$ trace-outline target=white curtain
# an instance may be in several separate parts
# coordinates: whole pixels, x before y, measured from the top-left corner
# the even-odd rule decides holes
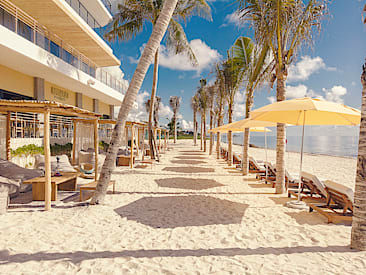
[[[92,149],[94,152],[94,124],[88,122],[76,121],[74,125],[75,128],[76,126],[75,133],[75,144],[73,144],[73,145],[75,149],[75,163],[78,163],[78,152],[82,150],[84,151],[88,151],[88,149]]]

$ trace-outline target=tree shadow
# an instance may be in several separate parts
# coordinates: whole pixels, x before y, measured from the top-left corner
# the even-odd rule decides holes
[[[166,167],[161,171],[167,171],[181,173],[210,173],[215,171],[215,169],[214,168],[198,167],[192,166],[188,166],[186,167]]]
[[[299,212],[284,212],[292,218],[296,220],[296,221],[299,225],[303,225],[307,224],[310,225],[327,224],[327,219],[319,214],[312,212],[314,213],[310,213],[307,211],[303,211]]]
[[[195,159],[206,159],[206,158],[201,156],[197,156],[191,155],[193,156],[180,156],[174,157],[177,159],[186,160],[186,159],[190,160]]]
[[[87,260],[103,259],[124,258],[132,257],[133,258],[153,258],[176,257],[194,257],[215,256],[232,257],[237,256],[286,255],[308,253],[315,253],[314,256],[319,253],[360,253],[358,250],[352,249],[348,246],[337,246],[308,246],[286,247],[260,247],[252,249],[250,248],[242,248],[238,247],[226,248],[198,249],[156,249],[144,250],[146,249],[136,250],[108,251],[98,251],[94,252],[80,251],[61,253],[63,252],[48,252],[26,253],[10,254],[8,249],[0,251],[0,265],[4,265],[12,263],[24,263],[32,261],[36,262],[53,261],[67,261],[77,265]]]
[[[193,150],[183,150],[178,152],[185,153],[190,153],[199,154],[203,154],[203,152],[202,151],[198,151],[197,149],[197,151]]]
[[[272,188],[272,185],[271,184],[267,184],[261,183],[263,184],[258,183],[256,184],[248,184],[248,186],[251,186],[249,187],[258,189],[262,188]]]
[[[156,179],[155,178],[155,182],[161,187],[174,188],[182,189],[201,190],[217,187],[224,186],[215,180],[211,179],[200,179],[194,178],[174,177],[176,178]]]
[[[287,203],[288,201],[295,200],[287,197],[269,197],[269,199],[271,199],[274,203],[283,205]]]
[[[187,196],[175,196],[153,197],[145,197],[124,206],[113,210],[122,217],[141,223],[154,228],[173,228],[191,226],[199,226],[219,224],[240,224],[248,206],[249,205],[216,198],[209,196],[193,195]]]
[[[171,160],[170,162],[174,164],[188,164],[193,165],[197,164],[195,165],[202,164],[206,164],[208,163],[204,161],[194,160]]]

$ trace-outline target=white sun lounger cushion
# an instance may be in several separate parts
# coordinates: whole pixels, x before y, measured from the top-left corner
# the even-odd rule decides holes
[[[253,157],[249,156],[249,161],[250,161],[260,170],[265,170],[265,167],[262,165],[258,164],[258,163]]]
[[[326,192],[324,183],[316,176],[310,173],[304,172],[305,171],[301,172],[302,177],[308,180],[313,182],[313,183],[322,194],[323,196],[327,197],[327,192]]]
[[[353,189],[344,185],[337,183],[333,181],[328,180],[324,182],[325,186],[333,189],[341,193],[342,193],[347,196],[350,201],[353,202],[354,200],[354,193]]]

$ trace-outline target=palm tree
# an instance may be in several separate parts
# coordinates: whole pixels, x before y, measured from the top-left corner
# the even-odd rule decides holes
[[[197,143],[197,120],[198,104],[199,104],[198,99],[196,95],[195,95],[191,97],[191,107],[193,111],[193,120],[194,128],[193,126],[194,136],[194,144],[196,147]]]
[[[174,143],[176,143],[177,135],[177,115],[180,107],[181,101],[181,97],[175,96],[170,96],[170,98],[169,102],[170,106],[173,110],[174,128]]]
[[[223,69],[225,85],[226,98],[228,106],[228,123],[233,123],[233,115],[234,101],[235,95],[238,90],[244,79],[244,74],[239,61],[233,57],[233,48],[228,53],[228,58],[223,64]],[[227,135],[228,139],[228,164],[230,167],[233,163],[232,140],[232,131],[228,131]]]
[[[275,81],[277,81],[276,89],[277,91],[277,101],[283,101],[286,97],[286,91],[285,87],[288,70],[288,66],[294,61],[297,51],[302,44],[313,44],[313,28],[320,30],[321,25],[321,21],[326,13],[327,5],[328,0],[312,0],[306,1],[278,0],[240,0],[239,11],[244,20],[249,20],[254,30],[254,35],[257,42],[260,46],[269,45],[272,54],[274,58],[274,65],[272,69],[272,87]],[[283,193],[286,191],[285,182],[285,159],[286,133],[285,124],[278,123],[277,130],[277,141],[276,164],[277,173],[276,180],[276,193]]]
[[[361,79],[362,89],[362,96],[361,119],[359,141],[358,153],[357,168],[355,188],[354,201],[354,206],[352,222],[351,244],[351,248],[362,250],[366,250],[366,217],[365,213],[366,205],[365,201],[366,185],[366,176],[365,172],[366,166],[366,62],[362,69]],[[363,11],[366,12],[366,4]],[[364,19],[364,23],[366,24],[366,19]]]
[[[154,126],[157,127],[159,126],[159,111],[161,100],[162,99],[158,96],[156,96],[154,102],[154,107],[153,116]],[[145,103],[146,112],[149,114],[150,112],[151,101],[149,98]]]
[[[150,23],[154,26],[156,22],[165,1],[137,0],[125,0],[122,4],[118,4],[118,11],[111,24],[111,30],[104,36],[109,40],[113,40],[117,39],[128,40],[132,38],[142,31],[146,22]],[[169,23],[166,38],[166,46],[177,54],[181,53],[185,53],[188,57],[193,65],[198,65],[195,55],[189,45],[186,35],[182,26],[178,21],[182,19],[185,23],[191,16],[197,15],[211,20],[211,11],[209,6],[205,0],[179,0],[173,15]],[[150,151],[152,155],[153,150],[152,138],[154,133],[152,128],[153,118],[153,107],[157,88],[158,76],[159,52],[159,48],[155,52],[152,90],[150,100],[150,107],[148,128]]]
[[[217,127],[221,126],[223,124],[224,112],[224,107],[226,102],[225,100],[226,96],[225,89],[225,84],[224,73],[221,67],[220,68],[220,64],[216,64],[215,68],[216,78],[215,84],[217,88],[216,98],[215,103],[217,107]],[[220,158],[220,143],[221,135],[219,131],[217,134],[216,147],[217,160],[218,159]]]
[[[212,129],[214,125],[215,113],[214,108],[214,104],[216,89],[215,85],[211,85],[207,87],[207,104],[210,116],[210,130]],[[213,134],[211,131],[210,136],[209,151],[209,155],[211,155],[212,154],[214,138]]]
[[[266,59],[269,52],[269,46],[267,45],[260,46],[254,44],[250,38],[246,37],[239,37],[235,42],[232,48],[233,50],[233,56],[240,65],[242,72],[245,76],[246,80],[246,101],[245,118],[249,118],[252,106],[253,106],[254,94],[255,89],[269,76],[270,67],[274,64],[266,64]],[[243,161],[242,170],[244,175],[248,174],[249,166],[249,157],[248,153],[249,149],[249,138],[250,132],[247,127],[244,132],[243,153]]]
[[[202,149],[202,143],[203,145],[203,150],[205,153],[207,149],[206,132],[206,115],[208,107],[208,96],[207,89],[206,84],[207,86],[207,80],[205,79],[201,79],[200,82],[200,86],[198,89],[197,93],[199,101],[199,107],[201,119],[201,151]]]
[[[147,71],[161,42],[170,22],[177,4],[178,0],[168,0],[170,1],[165,1],[163,7],[155,24],[151,35],[147,43],[141,56],[136,69],[126,93],[119,112],[116,124],[112,133],[112,136],[98,182],[94,195],[91,201],[91,204],[99,204],[103,202],[111,177],[111,175],[115,167],[115,162],[119,146],[120,147],[122,138],[125,130],[125,124],[128,114],[132,108],[139,90],[145,77]]]

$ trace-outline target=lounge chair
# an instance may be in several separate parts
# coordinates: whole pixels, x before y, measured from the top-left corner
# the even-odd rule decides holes
[[[235,153],[233,153],[233,164],[241,164],[242,160],[241,162],[241,155],[239,155]]]
[[[268,172],[266,183],[268,182],[272,184],[272,188],[274,188],[275,187],[277,171],[276,170],[276,166],[269,162],[265,162],[267,163],[264,163],[265,168],[264,169],[267,167],[267,174]],[[298,185],[298,179],[295,178],[289,173],[287,169],[285,171],[285,178],[286,188],[296,188]],[[264,179],[266,178],[265,174],[263,174],[259,177],[262,179]]]
[[[326,202],[322,204],[308,203],[310,213],[314,210],[318,211],[319,213],[323,215],[328,219],[328,223],[335,223],[347,221],[348,222],[352,221],[353,211],[354,192],[352,188],[337,183],[329,180],[324,181],[325,189],[327,193],[327,197]]]
[[[327,192],[324,183],[316,176],[312,174],[306,172],[302,172],[301,175],[301,188],[300,193],[303,194],[301,198],[304,199],[308,198],[315,199],[320,199],[325,201],[327,197]],[[298,191],[295,186],[295,188],[293,189],[289,189],[288,192],[288,196],[290,199],[291,195],[292,195],[296,197],[298,196]]]
[[[265,173],[265,168],[264,166],[259,164],[253,157],[249,156],[249,173],[261,174]]]

